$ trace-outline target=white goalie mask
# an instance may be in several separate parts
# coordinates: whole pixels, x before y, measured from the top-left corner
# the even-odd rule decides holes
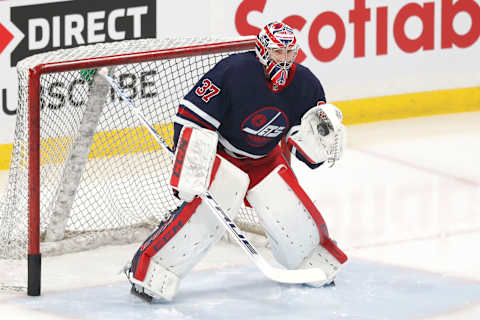
[[[273,85],[274,89],[284,86],[288,77],[288,73],[296,57],[299,48],[292,28],[281,22],[273,22],[266,25],[257,36],[256,43],[256,54],[258,59],[265,67],[268,76]]]

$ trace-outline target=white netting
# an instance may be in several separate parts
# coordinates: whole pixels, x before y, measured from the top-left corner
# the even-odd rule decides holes
[[[140,241],[179,204],[169,188],[170,159],[119,98],[110,88],[102,88],[86,69],[41,75],[40,154],[40,216],[42,241],[41,254],[58,254],[90,248],[104,244]],[[0,259],[24,258],[26,254],[28,222],[28,84],[29,69],[39,64],[62,61],[82,61],[100,57],[238,40],[205,38],[201,39],[178,39],[125,41],[57,51],[29,57],[18,64],[19,92],[15,137],[8,185],[0,214]],[[172,120],[179,102],[205,72],[221,59],[233,52],[223,52],[113,66],[111,73],[162,135],[170,142],[172,137]],[[250,230],[260,230],[253,213],[243,208],[238,223]]]

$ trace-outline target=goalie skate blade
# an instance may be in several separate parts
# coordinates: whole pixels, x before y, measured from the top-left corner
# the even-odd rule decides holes
[[[131,294],[136,296],[148,303],[152,303],[153,299],[153,297],[149,295],[148,295],[144,292],[139,292],[135,287],[135,285],[132,285],[130,292]]]
[[[303,286],[311,288],[334,288],[336,285],[334,280],[331,281],[322,285],[318,285],[314,283],[304,283]]]

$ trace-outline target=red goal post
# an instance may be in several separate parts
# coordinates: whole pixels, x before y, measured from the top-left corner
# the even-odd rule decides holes
[[[132,122],[134,118],[110,89],[96,86],[91,70],[102,67],[110,67],[122,86],[133,95],[160,132],[167,137],[171,137],[171,124],[179,101],[205,72],[221,59],[232,53],[254,49],[254,37],[226,39],[146,39],[94,45],[45,53],[22,60],[17,66],[19,81],[19,94],[14,143],[8,184],[0,216],[0,241],[2,245],[0,259],[22,259],[28,251],[28,295],[40,295],[41,254],[58,254],[80,250],[78,237],[87,237],[85,249],[96,239],[101,239],[94,246],[111,243],[107,238],[125,241],[140,241],[146,234],[131,236],[138,227],[145,227],[145,221],[154,220],[147,230],[166,217],[178,201],[173,199],[167,180],[168,162],[138,123]],[[239,225],[251,231],[261,231],[251,210],[243,208],[238,218]]]

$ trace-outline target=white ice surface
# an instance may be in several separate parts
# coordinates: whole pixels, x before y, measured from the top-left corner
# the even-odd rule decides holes
[[[105,247],[90,251],[42,259],[42,298],[25,297],[25,293],[0,292],[0,319],[148,319],[152,318],[189,319],[429,319],[454,320],[480,318],[480,258],[478,251],[480,234],[480,112],[474,112],[349,126],[349,148],[344,159],[332,168],[321,168],[312,172],[301,165],[295,165],[300,180],[319,207],[327,222],[330,233],[351,258],[338,277],[336,287],[317,289],[272,283],[262,276],[235,245],[222,242],[216,246],[183,282],[177,299],[171,304],[145,304],[129,294],[129,288],[119,270],[135,251],[138,244]],[[15,261],[0,261],[0,283],[25,278],[25,264]],[[271,259],[268,248],[261,248],[262,253]]]

